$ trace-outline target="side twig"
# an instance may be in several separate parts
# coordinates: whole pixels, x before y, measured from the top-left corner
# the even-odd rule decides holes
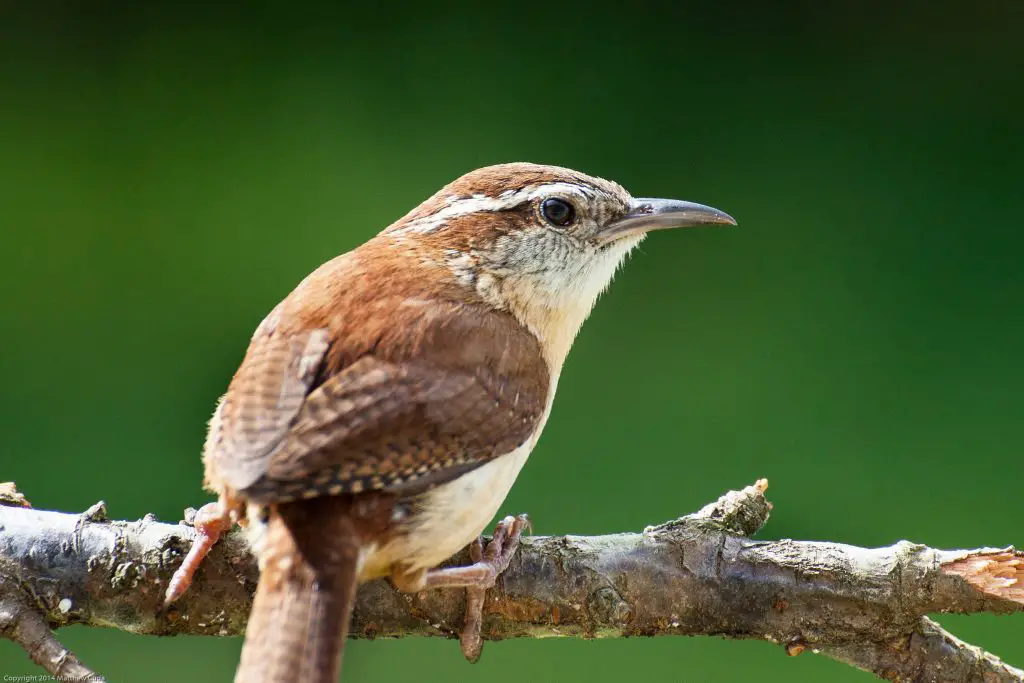
[[[72,653],[61,645],[45,620],[44,615],[25,595],[19,596],[16,588],[6,585],[6,581],[0,585],[0,592],[4,596],[0,601],[0,635],[13,641],[22,647],[33,661],[58,680],[86,683],[102,683],[104,679],[90,670]]]

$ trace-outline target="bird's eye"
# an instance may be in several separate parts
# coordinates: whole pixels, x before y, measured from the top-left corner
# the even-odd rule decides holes
[[[575,210],[572,204],[562,199],[556,198],[549,198],[544,201],[541,206],[541,213],[546,220],[554,225],[563,227],[568,225],[575,219]]]

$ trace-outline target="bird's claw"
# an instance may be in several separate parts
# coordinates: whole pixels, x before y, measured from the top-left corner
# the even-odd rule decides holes
[[[231,516],[225,513],[223,508],[219,502],[205,504],[186,521],[194,528],[196,536],[182,563],[172,576],[165,594],[164,605],[168,606],[182,596],[189,588],[195,573],[203,560],[223,533],[233,526]]]
[[[466,587],[467,601],[464,623],[460,638],[460,645],[462,653],[469,662],[474,663],[479,660],[483,648],[482,629],[483,609],[487,590],[495,585],[498,576],[507,569],[518,547],[523,530],[532,529],[527,515],[522,514],[514,517],[508,516],[496,525],[491,541],[485,547],[482,538],[478,538],[470,545],[469,552],[474,565],[487,567],[489,576],[476,585]]]

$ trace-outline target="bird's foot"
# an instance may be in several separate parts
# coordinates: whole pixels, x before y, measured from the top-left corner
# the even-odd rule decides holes
[[[195,538],[180,567],[176,570],[169,583],[165,596],[164,605],[168,606],[182,596],[190,587],[193,577],[203,560],[223,533],[229,530],[234,524],[231,514],[218,502],[206,504],[196,512],[191,522],[196,534]]]
[[[485,547],[479,537],[470,547],[470,555],[473,565],[439,569],[428,572],[425,578],[427,588],[465,587],[467,591],[467,601],[463,627],[460,637],[461,651],[468,661],[475,662],[479,659],[483,645],[481,633],[482,629],[483,609],[487,590],[495,585],[497,577],[507,569],[518,547],[523,530],[531,525],[525,513],[515,517],[509,516],[502,520],[495,528],[492,539]]]

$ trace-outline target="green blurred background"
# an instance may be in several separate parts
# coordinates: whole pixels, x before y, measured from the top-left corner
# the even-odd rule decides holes
[[[768,476],[776,511],[762,535],[883,545],[905,538],[940,547],[1024,544],[1021,521],[1024,349],[1024,131],[1024,5],[1014,2],[636,4],[594,2],[535,10],[511,4],[369,8],[328,3],[142,4],[95,2],[0,4],[0,223],[2,479],[14,479],[37,507],[77,511],[103,497],[114,517],[180,519],[182,507],[203,503],[199,454],[206,420],[263,315],[317,264],[362,242],[451,179],[477,166],[516,159],[558,164],[615,179],[638,195],[672,196],[710,203],[739,217],[739,228],[658,234],[644,243],[584,328],[562,376],[552,421],[502,512],[529,511],[539,534],[629,531],[694,510],[725,491]],[[820,657],[789,658],[769,643],[679,638],[489,643],[477,667],[462,662],[455,642],[438,640],[355,642],[347,652],[346,681],[554,680],[863,681],[871,677]],[[73,627],[60,633],[67,645],[113,681],[230,681],[240,639],[152,638]],[[1024,618],[942,617],[959,636],[1024,666]],[[0,671],[13,675],[37,671],[12,644],[0,641]]]

